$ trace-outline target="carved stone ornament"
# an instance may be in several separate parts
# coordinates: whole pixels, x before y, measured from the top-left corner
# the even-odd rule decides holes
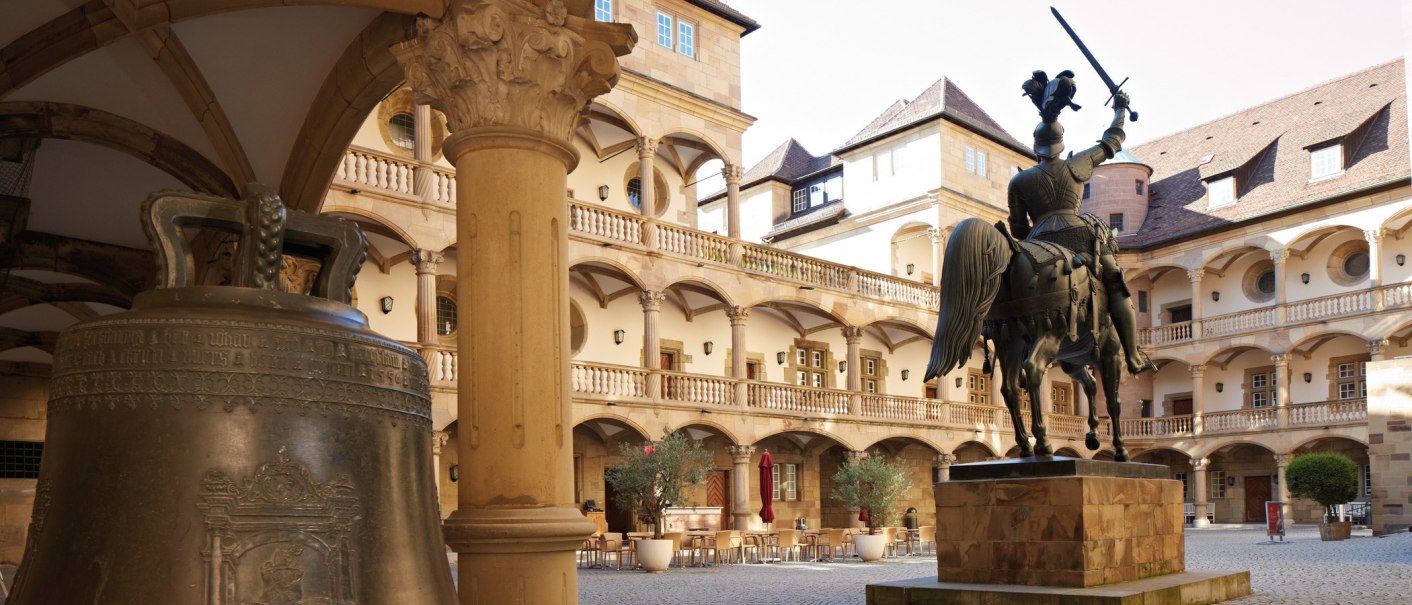
[[[419,17],[415,39],[394,46],[391,51],[405,70],[406,80],[420,101],[444,112],[453,133],[473,128],[513,126],[535,131],[555,141],[568,142],[581,111],[593,97],[607,93],[619,78],[618,56],[627,55],[636,39],[630,26],[595,22],[587,15],[571,15],[562,0],[539,2],[520,0],[451,0],[442,18]]]
[[[207,605],[356,605],[351,561],[356,555],[355,523],[360,516],[359,503],[348,475],[340,475],[325,483],[315,481],[307,467],[292,460],[286,447],[280,447],[277,461],[261,465],[255,475],[238,482],[219,471],[210,471],[201,485],[201,502],[196,505],[204,513],[208,548],[201,553],[208,567],[207,578],[216,586],[205,591]]]

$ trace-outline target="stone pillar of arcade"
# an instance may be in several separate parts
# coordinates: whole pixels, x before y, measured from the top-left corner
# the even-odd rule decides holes
[[[584,108],[593,98],[609,91],[620,76],[617,58],[630,52],[637,39],[630,25],[594,22],[592,1],[579,0],[451,0],[442,19],[419,17],[414,38],[392,48],[418,100],[444,112],[452,133],[443,143],[446,156],[457,168],[458,334],[460,365],[458,392],[458,508],[444,523],[445,542],[459,554],[460,603],[577,603],[575,551],[596,528],[574,507],[569,383],[567,224],[567,173],[579,163],[570,138]]]

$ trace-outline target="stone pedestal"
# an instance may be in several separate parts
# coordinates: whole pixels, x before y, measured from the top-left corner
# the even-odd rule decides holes
[[[1136,602],[1212,603],[1249,594],[1248,571],[1237,574],[1184,573],[1183,508],[1181,482],[1169,479],[1169,469],[1160,465],[1109,462],[1057,457],[1046,457],[951,466],[950,479],[934,486],[938,515],[937,578],[869,586],[869,604],[977,602],[993,603],[1121,603]],[[1176,595],[1177,600],[1144,601],[1146,594]]]

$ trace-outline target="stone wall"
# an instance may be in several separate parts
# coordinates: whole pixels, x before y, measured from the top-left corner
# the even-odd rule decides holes
[[[1405,358],[1369,363],[1368,368],[1368,430],[1372,471],[1372,519],[1374,533],[1378,535],[1408,530],[1412,523],[1412,457],[1412,429],[1407,422],[1412,415],[1412,359]]]

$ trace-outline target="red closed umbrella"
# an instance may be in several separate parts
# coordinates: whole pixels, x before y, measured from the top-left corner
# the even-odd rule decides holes
[[[760,472],[760,478],[759,482],[762,504],[760,516],[764,523],[773,523],[775,516],[772,509],[773,495],[773,469],[774,465],[771,454],[766,450],[761,457],[759,464]]]

